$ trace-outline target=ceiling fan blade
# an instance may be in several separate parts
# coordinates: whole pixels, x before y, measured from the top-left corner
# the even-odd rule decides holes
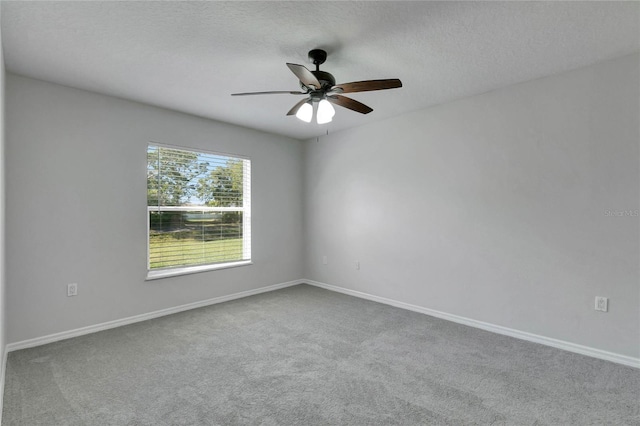
[[[303,105],[309,101],[309,99],[305,98],[294,105],[294,108],[293,106],[286,115],[288,116],[295,115],[302,105]]]
[[[331,95],[327,96],[327,100],[332,103],[352,110],[363,114],[367,114],[373,111],[373,109],[362,103],[353,99],[344,96],[338,95]]]
[[[371,80],[339,84],[332,87],[330,91],[335,91],[341,93],[350,93],[359,92],[380,90],[398,88],[402,87],[402,82],[398,79],[385,79],[381,80]]]
[[[240,96],[255,95],[276,94],[299,94],[303,95],[307,94],[306,92],[294,91],[266,91],[264,92],[257,92],[235,93],[230,95],[235,96]]]
[[[290,63],[286,64],[289,68],[303,84],[307,87],[314,86],[315,89],[320,89],[321,85],[315,75],[304,66]]]

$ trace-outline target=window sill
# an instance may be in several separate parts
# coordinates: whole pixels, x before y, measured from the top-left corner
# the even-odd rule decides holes
[[[146,279],[147,281],[183,275],[205,272],[215,270],[231,268],[251,265],[253,261],[248,260],[244,261],[240,261],[210,265],[202,265],[159,270],[148,271]]]

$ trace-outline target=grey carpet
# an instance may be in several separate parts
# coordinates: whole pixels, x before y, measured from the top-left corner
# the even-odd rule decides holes
[[[307,286],[299,286],[164,317],[9,354],[4,399],[3,425],[276,425],[328,425],[423,424],[446,425],[485,424],[534,425],[640,425],[640,371],[635,369],[463,326],[431,317]]]

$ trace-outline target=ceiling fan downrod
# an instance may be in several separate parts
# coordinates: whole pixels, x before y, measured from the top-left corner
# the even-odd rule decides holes
[[[320,71],[319,67],[326,61],[327,57],[327,52],[321,49],[314,49],[308,52],[308,58],[316,67],[315,71],[311,71],[311,72],[321,84],[321,87],[315,89],[317,90],[321,90],[324,92],[335,85],[336,83],[335,79],[332,74],[324,71]]]
[[[319,66],[325,62],[327,58],[327,52],[321,49],[314,49],[308,52],[308,57],[311,62],[316,66],[316,71],[320,72],[319,67]]]

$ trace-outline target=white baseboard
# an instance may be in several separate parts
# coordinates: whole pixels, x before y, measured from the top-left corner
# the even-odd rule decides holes
[[[7,344],[5,351],[5,363],[7,352],[34,347],[58,341],[93,333],[130,324],[164,316],[184,311],[229,301],[280,289],[304,283],[307,281],[303,280],[295,280],[287,282],[268,286],[232,294],[164,309],[98,324],[44,336]],[[4,383],[4,367],[2,373],[2,383]]]
[[[508,336],[561,349],[572,352],[640,369],[640,358],[635,358],[602,350],[569,342],[530,333],[471,319],[410,304],[390,299],[311,280],[303,280],[305,283],[325,289],[373,301],[416,312],[428,315],[461,324]]]
[[[160,317],[188,310],[211,305],[280,289],[304,283],[329,290],[401,308],[492,332],[589,356],[640,369],[640,359],[560,340],[488,323],[459,316],[370,294],[307,279],[296,280],[232,294],[129,317],[90,326],[26,340],[7,344],[4,353],[0,375],[0,392],[4,389],[5,372],[8,352],[42,345],[70,338]],[[2,407],[2,402],[0,398],[0,414]]]

